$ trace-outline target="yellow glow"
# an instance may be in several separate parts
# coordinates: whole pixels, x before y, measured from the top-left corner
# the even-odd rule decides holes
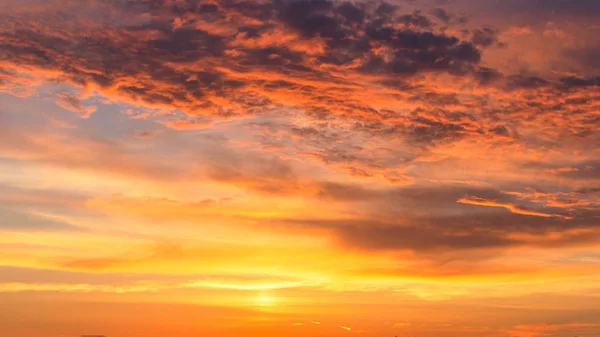
[[[189,287],[200,287],[221,289],[242,290],[268,290],[275,289],[292,288],[297,287],[303,285],[298,282],[283,282],[277,283],[255,284],[231,284],[221,283],[199,282],[192,282],[183,285]]]
[[[276,305],[276,299],[272,296],[267,294],[263,294],[258,296],[255,300],[258,306],[263,307],[272,307]]]
[[[220,75],[228,79],[271,81],[293,80],[293,92],[272,89],[256,94],[290,106],[274,116],[254,113],[220,121],[208,130],[179,132],[166,127],[165,119],[187,111],[165,110],[144,122],[120,117],[121,130],[136,130],[130,135],[104,129],[118,105],[101,103],[103,93],[97,91],[98,115],[87,120],[71,118],[32,96],[27,102],[5,97],[0,85],[0,304],[0,336],[35,337],[63,336],[80,326],[98,324],[100,334],[156,337],[237,336],[259,337],[422,336],[455,337],[461,336],[518,337],[600,336],[600,320],[588,314],[600,310],[600,228],[597,224],[600,201],[596,173],[599,151],[593,146],[595,138],[567,139],[570,133],[593,136],[597,112],[596,91],[560,92],[553,107],[576,105],[590,114],[562,112],[555,121],[549,112],[509,123],[510,113],[493,119],[492,106],[521,110],[543,105],[540,101],[511,102],[509,95],[523,95],[519,89],[484,92],[455,77],[408,77],[406,85],[425,88],[433,98],[456,97],[430,112],[426,97],[383,86],[385,75],[353,74],[359,63],[331,71],[336,84],[320,86],[321,76],[300,79],[269,70],[219,68]],[[315,124],[314,115],[301,113],[301,104],[316,104],[300,94],[312,86],[326,111],[340,111],[328,122]],[[391,110],[383,114],[341,107],[336,93],[347,91],[353,104]],[[130,78],[115,79],[114,90],[153,86]],[[268,48],[270,32],[260,39],[228,39]],[[186,74],[187,62],[174,62],[158,68]],[[511,137],[494,135],[504,122],[516,130]],[[287,38],[272,45],[280,48],[299,37],[286,28]],[[378,43],[373,55],[384,58],[391,51]],[[207,64],[198,63],[190,78],[215,61],[207,57]],[[212,96],[213,104],[225,107],[232,102]],[[45,110],[55,121],[34,120]],[[148,137],[138,139],[137,132],[148,128]],[[5,64],[0,63],[0,83],[4,78]],[[32,331],[48,325],[57,331]],[[563,117],[569,118],[566,129],[559,127]],[[238,99],[254,99],[244,90]],[[248,93],[263,87],[256,82]],[[550,137],[562,141],[552,147]],[[194,25],[209,24],[194,18]],[[545,119],[537,131],[537,118]],[[386,130],[397,130],[391,138]]]

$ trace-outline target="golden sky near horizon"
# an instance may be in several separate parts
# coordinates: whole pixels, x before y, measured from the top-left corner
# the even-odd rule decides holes
[[[600,25],[600,3],[594,0],[465,0],[365,1],[293,0],[0,0],[0,337],[73,337],[96,334],[111,337],[283,336],[448,337],[592,337],[600,335]]]

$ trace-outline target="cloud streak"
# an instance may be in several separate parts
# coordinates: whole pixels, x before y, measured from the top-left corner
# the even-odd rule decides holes
[[[564,215],[547,213],[540,212],[533,210],[526,209],[520,206],[508,203],[504,203],[493,200],[472,196],[468,196],[457,200],[458,203],[464,204],[481,206],[488,207],[495,207],[504,208],[508,210],[512,213],[524,215],[535,216],[539,217],[552,218],[554,217],[566,220],[572,219],[569,217]]]

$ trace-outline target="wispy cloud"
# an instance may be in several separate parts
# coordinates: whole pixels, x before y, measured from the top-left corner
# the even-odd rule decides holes
[[[504,208],[508,210],[513,213],[517,214],[533,216],[550,218],[554,217],[563,219],[568,220],[572,218],[565,215],[548,213],[540,212],[534,210],[530,210],[514,204],[498,202],[499,201],[472,196],[466,196],[468,197],[461,198],[457,200],[458,203],[481,206],[488,207],[495,207]]]

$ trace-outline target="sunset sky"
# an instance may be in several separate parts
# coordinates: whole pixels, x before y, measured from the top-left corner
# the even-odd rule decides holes
[[[0,0],[0,337],[74,337],[97,334],[112,337],[596,337],[600,334],[600,0],[406,0],[370,1],[292,0]]]

